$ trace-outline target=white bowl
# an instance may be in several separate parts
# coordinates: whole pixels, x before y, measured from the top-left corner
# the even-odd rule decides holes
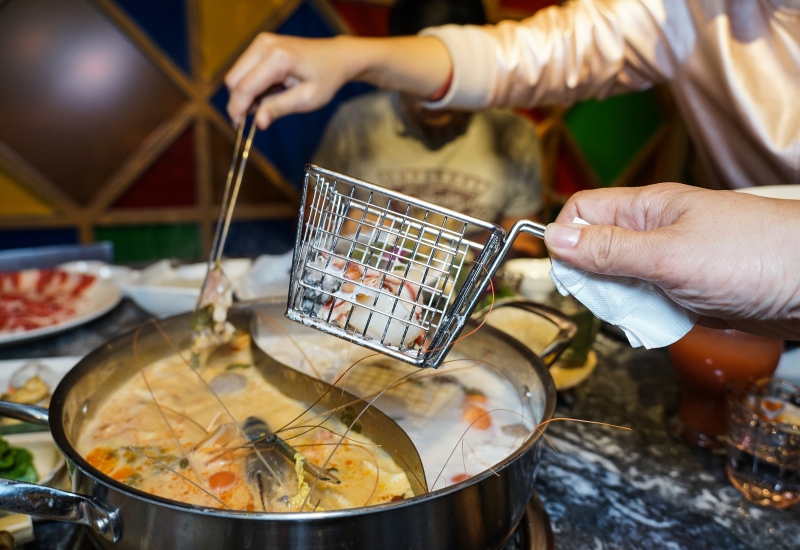
[[[192,311],[195,307],[206,272],[207,264],[201,263],[172,267],[170,260],[163,260],[152,265],[142,271],[136,281],[125,289],[127,295],[141,307],[152,314],[162,317]],[[236,281],[247,273],[252,263],[249,259],[223,260],[223,269],[236,288]]]
[[[520,275],[521,281],[519,289],[519,293],[527,299],[535,301],[541,301],[546,300],[551,293],[555,290],[555,285],[549,275],[551,267],[551,263],[549,258],[520,258],[508,261],[504,264],[503,269],[506,273]]]

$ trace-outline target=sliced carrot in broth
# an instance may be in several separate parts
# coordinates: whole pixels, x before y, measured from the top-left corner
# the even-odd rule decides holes
[[[114,472],[111,477],[116,480],[123,480],[128,477],[135,473],[134,469],[126,466]]]
[[[212,490],[218,491],[226,489],[233,485],[237,481],[237,476],[231,472],[227,471],[220,471],[212,475],[209,479],[209,485]]]
[[[118,460],[116,453],[110,449],[102,447],[98,447],[93,450],[86,457],[87,461],[94,467],[107,474],[113,471],[116,467]]]
[[[483,407],[476,405],[470,405],[466,405],[462,414],[462,420],[466,422],[476,429],[481,430],[485,430],[490,428],[492,424],[491,417]]]

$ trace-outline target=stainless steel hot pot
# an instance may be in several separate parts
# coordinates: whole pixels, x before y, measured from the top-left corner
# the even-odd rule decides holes
[[[121,549],[299,549],[470,550],[489,550],[499,547],[519,523],[532,492],[540,454],[540,433],[531,437],[512,455],[489,471],[457,484],[399,502],[341,511],[275,514],[227,511],[178,503],[144,493],[112,479],[91,466],[73,447],[83,424],[107,397],[138,370],[132,355],[133,333],[129,333],[90,353],[70,371],[55,390],[49,412],[41,408],[0,402],[0,414],[49,425],[56,444],[68,461],[73,493],[21,482],[0,479],[0,509],[87,525],[99,547]],[[465,356],[486,360],[504,370],[515,382],[531,418],[550,419],[555,405],[555,387],[544,363],[520,343],[487,325],[474,335],[455,344],[455,350]],[[138,336],[142,365],[175,352],[150,324]],[[161,326],[174,342],[186,342],[190,316],[182,315],[162,321]]]

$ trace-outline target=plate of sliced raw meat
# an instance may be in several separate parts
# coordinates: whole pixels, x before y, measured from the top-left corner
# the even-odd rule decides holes
[[[121,299],[121,292],[117,286],[92,275],[83,273],[73,273],[57,269],[31,269],[22,271],[0,273],[0,345],[19,342],[48,335],[74,327],[99,317],[117,305]]]

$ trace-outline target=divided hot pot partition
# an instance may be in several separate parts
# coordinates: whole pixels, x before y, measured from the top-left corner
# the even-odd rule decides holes
[[[139,491],[113,479],[91,466],[74,448],[81,429],[109,395],[138,371],[132,357],[133,331],[106,344],[86,356],[58,385],[48,410],[0,401],[0,415],[49,425],[53,438],[68,462],[73,492],[8,480],[0,480],[0,509],[86,525],[97,546],[109,549],[193,550],[201,548],[227,549],[350,550],[405,550],[421,548],[432,550],[492,550],[501,546],[521,519],[532,493],[540,455],[541,433],[535,432],[514,452],[492,469],[461,482],[429,493],[415,486],[417,496],[401,501],[346,510],[300,513],[265,513],[230,511],[174,502]],[[552,417],[555,401],[555,387],[544,363],[523,345],[487,325],[471,337],[455,343],[454,350],[463,356],[490,360],[515,382],[528,417],[538,422]],[[151,323],[138,334],[142,365],[175,353]],[[189,342],[189,314],[169,318],[160,323],[167,335],[181,346]],[[269,368],[275,361],[254,346],[255,362],[269,381]],[[249,329],[252,318],[251,311],[233,311],[231,319],[239,329]],[[389,434],[397,445],[413,445],[401,429],[399,434]],[[313,379],[299,373],[297,387],[314,383]],[[369,416],[383,414],[371,407],[362,418],[368,424]],[[372,434],[376,441],[388,435]],[[475,328],[475,321],[469,321],[466,328]],[[282,314],[280,308],[274,308],[275,316]]]

